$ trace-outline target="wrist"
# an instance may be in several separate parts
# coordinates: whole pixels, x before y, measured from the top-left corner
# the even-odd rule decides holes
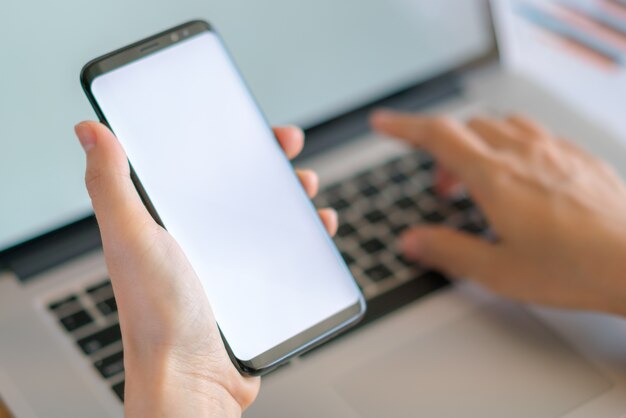
[[[125,406],[126,416],[131,417],[175,416],[180,417],[241,417],[242,408],[226,387],[203,372],[193,373],[181,370],[174,358],[168,355],[158,355],[147,361],[145,355],[141,359],[125,358],[126,373]]]

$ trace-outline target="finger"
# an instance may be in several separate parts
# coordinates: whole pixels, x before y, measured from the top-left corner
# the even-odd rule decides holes
[[[558,137],[555,140],[555,144],[570,153],[578,157],[580,160],[591,163],[602,163],[602,161],[598,159],[583,148],[579,145],[566,138]]]
[[[506,122],[513,126],[517,129],[522,133],[530,137],[530,139],[534,138],[549,137],[550,135],[549,131],[537,122],[527,117],[520,115],[511,115],[506,118]]]
[[[136,190],[130,178],[130,169],[125,153],[117,139],[108,128],[98,122],[82,122],[75,127],[75,131],[86,153],[87,162],[85,180],[95,213],[103,235],[107,235],[109,231],[126,231],[149,222],[153,221]]]
[[[489,149],[469,128],[449,118],[421,116],[385,111],[378,111],[372,116],[371,121],[373,128],[381,133],[402,139],[415,146],[421,147],[432,154],[443,165],[468,186],[487,177]]]
[[[297,174],[304,189],[309,197],[312,198],[316,196],[318,192],[319,188],[319,179],[317,175],[314,171],[310,170],[296,170],[296,174]]]
[[[410,260],[417,261],[424,265],[444,272],[455,277],[481,279],[485,279],[490,276],[490,271],[496,264],[496,246],[480,238],[445,227],[437,226],[421,227],[412,228],[401,236],[401,248],[405,257]]]
[[[292,159],[298,155],[302,150],[304,146],[304,133],[300,128],[292,126],[286,126],[284,127],[277,127],[273,128],[274,133],[278,141],[288,158]]]
[[[516,131],[513,127],[502,121],[493,118],[483,117],[472,117],[467,123],[468,127],[480,137],[487,144],[494,149],[498,150],[516,148],[520,142],[516,135]]]
[[[336,234],[338,227],[338,217],[337,213],[334,209],[328,208],[318,209],[318,213],[324,225],[330,236],[334,236]]]

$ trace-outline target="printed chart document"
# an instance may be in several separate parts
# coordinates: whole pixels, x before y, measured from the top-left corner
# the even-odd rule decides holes
[[[612,131],[626,144],[626,0],[492,0],[501,53],[505,65],[534,79]]]

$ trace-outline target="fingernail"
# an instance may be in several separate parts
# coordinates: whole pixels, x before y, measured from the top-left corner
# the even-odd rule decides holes
[[[418,260],[421,256],[421,244],[419,234],[417,231],[408,231],[401,236],[400,243],[400,249],[405,258],[414,261]]]
[[[338,224],[338,214],[336,210],[335,209],[331,209],[329,212],[330,215],[335,224]]]
[[[93,130],[87,123],[81,123],[75,126],[75,132],[79,140],[79,141],[85,152],[88,152],[95,147],[96,143],[96,136]]]

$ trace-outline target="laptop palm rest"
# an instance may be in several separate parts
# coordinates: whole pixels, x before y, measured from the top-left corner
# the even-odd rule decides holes
[[[376,361],[356,367],[334,381],[335,389],[362,418],[384,417],[388,418],[421,416],[438,417],[478,416],[483,417],[558,417],[608,390],[613,385],[584,359],[523,309],[507,304],[478,309],[467,316],[390,351]]]

